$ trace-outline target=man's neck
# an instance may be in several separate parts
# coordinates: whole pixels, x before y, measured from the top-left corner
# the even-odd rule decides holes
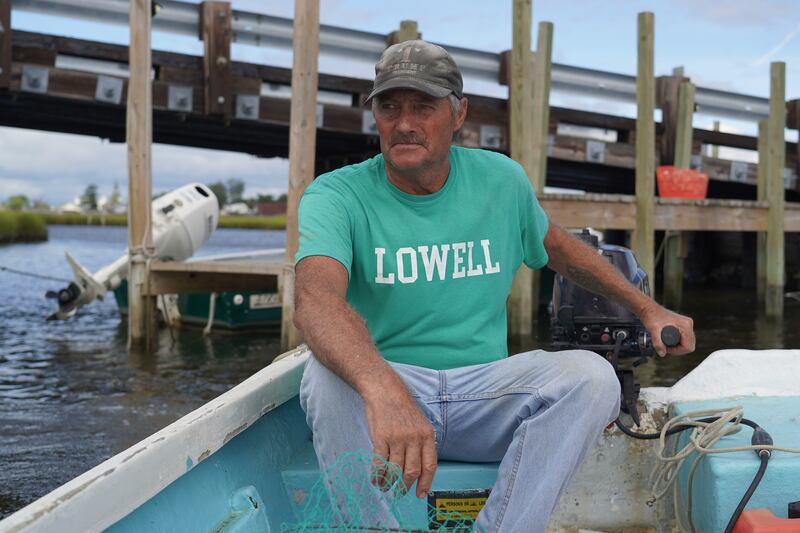
[[[424,195],[436,193],[443,187],[447,180],[450,172],[450,162],[448,158],[434,168],[429,167],[427,168],[404,172],[398,169],[391,167],[386,161],[385,166],[388,179],[395,187],[408,194],[417,195]]]

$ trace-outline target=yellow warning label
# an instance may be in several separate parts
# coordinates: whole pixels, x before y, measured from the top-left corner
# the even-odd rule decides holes
[[[479,513],[487,501],[487,497],[464,497],[462,498],[436,498],[435,503],[436,515],[435,520],[439,521],[451,519],[455,518],[455,513],[464,518],[476,519]]]

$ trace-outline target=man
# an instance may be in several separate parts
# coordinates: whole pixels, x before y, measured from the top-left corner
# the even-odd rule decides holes
[[[416,495],[423,498],[430,489],[438,459],[484,462],[501,461],[497,483],[476,523],[477,531],[542,532],[561,493],[604,427],[618,416],[620,388],[610,365],[596,354],[580,350],[550,353],[539,350],[506,357],[506,301],[515,272],[522,262],[533,269],[546,265],[595,292],[614,298],[637,314],[652,334],[658,354],[691,352],[695,345],[691,319],[670,312],[642,294],[599,255],[547,219],[537,201],[523,169],[506,156],[486,151],[451,147],[452,139],[463,123],[468,109],[461,75],[451,56],[442,48],[417,39],[388,47],[377,64],[374,88],[369,97],[380,138],[381,156],[320,176],[305,192],[299,209],[300,247],[297,255],[295,321],[313,352],[304,374],[300,393],[322,469],[328,468],[344,452],[367,449],[399,466],[409,490],[416,481]],[[681,346],[667,350],[659,340],[660,330],[674,324],[682,334]]]

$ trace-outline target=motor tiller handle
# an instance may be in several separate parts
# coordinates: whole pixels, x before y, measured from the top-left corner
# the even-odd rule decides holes
[[[681,335],[679,330],[674,326],[669,325],[663,328],[660,335],[662,341],[665,346],[670,347],[679,346],[681,339]]]

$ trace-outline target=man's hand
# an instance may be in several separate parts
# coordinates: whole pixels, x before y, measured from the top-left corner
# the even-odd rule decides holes
[[[669,310],[659,305],[653,301],[639,316],[645,327],[652,336],[653,347],[658,355],[663,357],[668,354],[681,355],[693,352],[695,348],[695,337],[692,319]],[[674,326],[680,331],[680,344],[673,347],[666,347],[661,340],[661,330],[668,326]]]
[[[406,492],[417,481],[416,496],[422,499],[429,492],[437,465],[437,454],[433,427],[422,413],[398,376],[397,379],[390,378],[373,392],[364,395],[366,416],[375,454],[399,466],[403,474],[403,483]],[[381,488],[385,490],[394,481],[386,479],[385,463],[382,463],[375,473]]]

